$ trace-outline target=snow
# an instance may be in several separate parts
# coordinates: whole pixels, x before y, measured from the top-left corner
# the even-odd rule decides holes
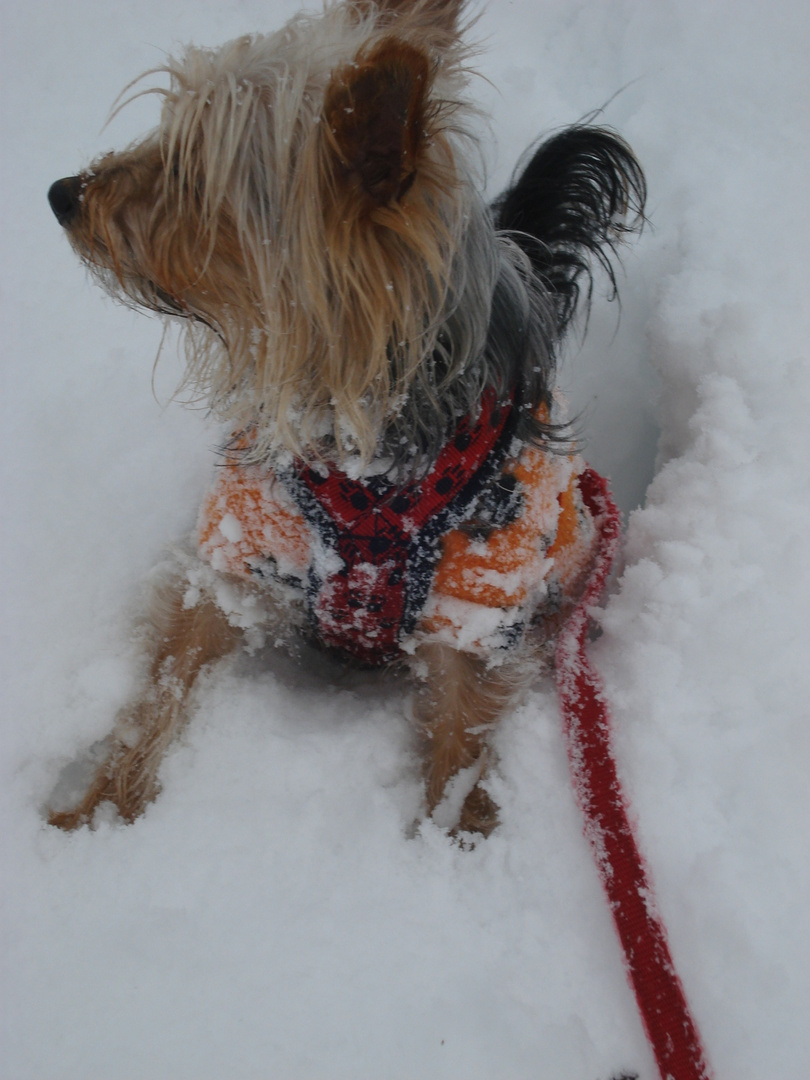
[[[62,767],[101,736],[137,684],[142,658],[131,630],[149,570],[192,525],[209,476],[218,432],[170,399],[181,372],[175,337],[169,333],[149,386],[161,325],[109,302],[79,268],[44,199],[48,185],[108,146],[121,146],[156,121],[157,103],[140,99],[99,132],[122,86],[186,40],[213,45],[244,31],[272,29],[298,8],[292,0],[121,0],[41,1],[3,9],[2,207],[2,672],[3,944],[5,1000],[0,1073],[11,1080],[252,1080],[256,1078],[596,1078],[656,1076],[571,789],[554,692],[541,681],[499,729],[493,788],[503,825],[473,852],[461,852],[433,823],[413,829],[421,798],[404,681],[346,674],[304,654],[298,663],[272,652],[235,658],[206,678],[189,731],[164,764],[162,795],[139,822],[64,835],[44,825],[41,809]],[[652,226],[624,257],[621,312],[599,300],[584,344],[574,342],[561,382],[583,413],[592,464],[609,474],[629,520],[622,564],[592,653],[615,713],[616,751],[679,971],[718,1078],[801,1080],[810,1074],[807,821],[809,444],[807,124],[810,11],[793,1],[492,0],[479,22],[478,97],[492,115],[491,190],[495,192],[534,137],[606,105],[603,119],[624,133],[648,171]]]

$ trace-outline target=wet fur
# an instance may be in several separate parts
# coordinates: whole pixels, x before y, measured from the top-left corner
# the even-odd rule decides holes
[[[514,388],[521,419],[516,434],[554,450],[566,433],[538,417],[538,407],[551,404],[557,350],[584,289],[590,299],[592,262],[600,264],[616,288],[611,256],[618,241],[643,222],[644,178],[630,148],[614,133],[585,125],[565,130],[541,145],[491,208],[483,201],[475,166],[474,111],[465,98],[469,52],[463,38],[464,0],[358,0],[331,4],[320,17],[298,16],[277,34],[241,38],[216,51],[192,48],[165,66],[170,88],[151,91],[163,98],[161,126],[141,142],[53,185],[50,201],[74,248],[105,289],[135,306],[185,320],[186,386],[230,426],[255,433],[244,460],[264,463],[285,454],[359,468],[382,457],[403,478],[428,467],[462,416],[475,409],[485,388]],[[52,811],[50,822],[68,829],[89,821],[100,803],[110,801],[129,822],[157,795],[159,761],[188,718],[188,699],[199,671],[234,649],[242,636],[208,587],[190,599],[188,576],[178,572],[156,600],[149,679],[141,697],[123,713],[83,799],[66,810]],[[423,752],[427,814],[434,813],[460,770],[478,768],[454,831],[489,834],[498,812],[485,786],[489,733],[536,667],[525,653],[498,667],[445,646],[425,646],[414,661],[421,684],[415,709]]]

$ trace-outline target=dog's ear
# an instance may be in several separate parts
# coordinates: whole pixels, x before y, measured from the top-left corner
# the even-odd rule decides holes
[[[348,182],[358,185],[375,204],[383,205],[401,198],[411,186],[415,177],[421,148],[425,142],[426,112],[431,66],[427,54],[406,42],[390,36],[382,40],[373,51],[334,73],[325,94],[323,107],[326,135]]]

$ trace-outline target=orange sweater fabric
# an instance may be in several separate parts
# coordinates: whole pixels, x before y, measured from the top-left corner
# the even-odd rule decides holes
[[[199,553],[215,570],[255,581],[276,581],[292,588],[306,608],[323,608],[313,624],[314,636],[368,663],[387,662],[397,653],[413,653],[421,643],[444,641],[458,648],[488,656],[518,644],[536,612],[553,612],[575,599],[594,558],[596,538],[593,518],[580,492],[579,478],[587,466],[580,457],[554,454],[512,440],[497,473],[460,515],[448,516],[446,529],[421,548],[407,533],[412,554],[397,563],[397,577],[421,577],[423,583],[415,592],[419,609],[380,631],[380,611],[385,609],[386,581],[394,582],[390,552],[371,562],[360,561],[350,570],[306,499],[301,499],[301,485],[268,467],[242,464],[232,457],[219,469],[201,508],[198,530]],[[353,576],[341,601],[332,584],[350,572]],[[350,491],[355,502],[369,489],[354,480]],[[492,513],[493,500],[501,503],[508,492],[508,511]],[[339,520],[328,523],[339,533],[344,524]],[[390,495],[373,512],[392,504]]]

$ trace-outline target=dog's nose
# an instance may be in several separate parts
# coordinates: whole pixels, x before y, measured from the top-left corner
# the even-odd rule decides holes
[[[52,184],[48,192],[48,201],[60,225],[67,226],[79,210],[82,182],[79,176],[73,176],[58,180]]]

